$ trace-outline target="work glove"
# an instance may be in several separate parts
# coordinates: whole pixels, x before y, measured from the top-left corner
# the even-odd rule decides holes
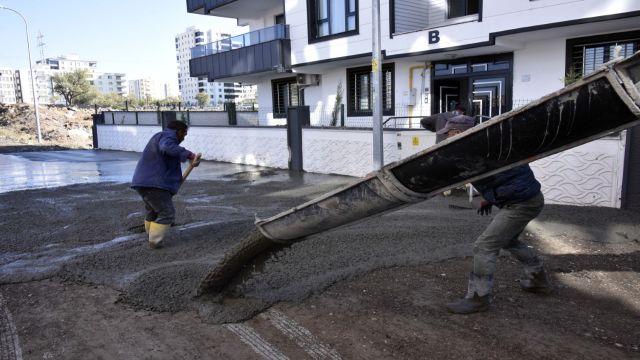
[[[477,211],[478,214],[482,216],[491,214],[493,204],[490,202],[486,200],[482,200],[479,208]]]

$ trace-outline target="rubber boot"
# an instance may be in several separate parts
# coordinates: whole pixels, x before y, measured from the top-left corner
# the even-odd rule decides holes
[[[155,249],[162,247],[162,243],[165,237],[171,226],[172,225],[166,224],[161,224],[154,222],[150,222],[149,233],[149,244],[150,248]]]
[[[144,228],[146,233],[149,233],[149,229],[150,227],[151,221],[145,220],[144,223]]]
[[[488,311],[490,304],[491,291],[493,284],[493,275],[477,275],[473,273],[470,273],[467,295],[464,298],[454,302],[449,303],[445,306],[449,312],[457,314],[467,314]]]
[[[525,268],[524,270],[525,274],[524,278],[520,280],[520,285],[522,290],[533,293],[546,295],[551,294],[554,290],[554,288],[547,273],[544,268],[532,269]]]

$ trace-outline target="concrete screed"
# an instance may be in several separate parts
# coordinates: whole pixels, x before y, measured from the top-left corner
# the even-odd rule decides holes
[[[439,197],[377,217],[317,235],[290,246],[281,246],[248,263],[224,290],[193,297],[203,278],[240,240],[258,236],[253,225],[254,218],[271,216],[349,183],[350,177],[291,173],[287,171],[208,162],[203,162],[176,197],[177,223],[165,248],[155,251],[147,248],[142,226],[142,205],[135,192],[125,184],[111,183],[82,184],[56,188],[0,193],[0,211],[3,230],[0,243],[0,280],[4,286],[47,279],[72,284],[107,286],[119,292],[118,303],[134,309],[176,313],[195,312],[202,321],[215,324],[236,323],[256,317],[270,307],[280,304],[327,304],[327,296],[339,298],[365,283],[381,304],[414,298],[411,304],[381,306],[386,311],[398,311],[397,317],[408,316],[405,312],[416,307],[418,293],[394,294],[393,289],[403,283],[394,278],[400,274],[415,280],[404,292],[424,288],[442,289],[424,304],[428,313],[415,318],[422,322],[443,320],[441,304],[464,293],[466,274],[470,267],[469,259],[459,260],[471,255],[471,244],[491,220],[468,209],[465,196]],[[575,271],[572,266],[588,259],[601,261],[590,270],[622,271],[629,276],[619,286],[627,302],[621,318],[615,318],[622,328],[618,337],[623,349],[610,349],[596,341],[590,350],[592,355],[614,354],[623,358],[637,354],[640,336],[631,319],[640,315],[640,285],[637,261],[640,257],[640,214],[605,208],[583,208],[548,205],[539,218],[530,225],[524,236],[548,258],[551,271],[566,295],[573,289],[572,279],[564,279]],[[489,316],[518,318],[521,314],[501,309],[510,279],[503,274],[516,275],[518,270],[508,257],[501,259],[499,284],[495,307]],[[372,301],[355,292],[342,300],[351,301],[352,315],[343,322],[366,321],[367,316],[356,310]],[[412,353],[398,344],[397,357],[419,358],[420,351]],[[539,308],[534,316],[554,318]],[[335,339],[338,350],[344,354],[346,345]],[[127,153],[110,152],[126,159],[134,163]],[[562,307],[562,297],[550,300]],[[350,329],[334,324],[346,334]],[[24,159],[35,155],[13,154]],[[447,274],[434,273],[446,267]],[[594,255],[602,250],[602,259]]]

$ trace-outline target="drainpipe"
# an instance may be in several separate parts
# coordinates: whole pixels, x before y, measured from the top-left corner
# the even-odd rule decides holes
[[[422,116],[422,105],[423,105],[422,101],[426,78],[426,71],[431,68],[431,63],[426,61],[424,65],[414,65],[409,68],[409,93],[413,87],[414,70],[418,69],[422,69],[421,74],[421,86],[419,94],[420,104],[419,111]],[[409,116],[413,116],[413,111],[416,106],[409,108]],[[410,127],[412,126],[412,119],[409,119]],[[418,97],[418,94],[415,95]]]
[[[414,65],[416,66],[411,66],[409,69],[409,97],[411,94],[411,90],[412,92],[413,86],[414,70],[419,69],[423,69],[422,74],[423,80],[424,82],[424,73],[425,65]],[[413,116],[414,104],[413,106],[409,105],[411,106],[409,110],[409,116]],[[410,128],[412,119],[410,118],[409,120],[410,124]],[[422,93],[424,87],[422,87],[421,92]]]

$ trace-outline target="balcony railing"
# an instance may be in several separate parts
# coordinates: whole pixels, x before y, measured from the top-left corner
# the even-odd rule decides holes
[[[191,49],[191,59],[228,51],[280,39],[289,39],[288,26],[283,24],[278,24],[273,26],[243,34],[227,38],[214,42],[196,46]]]

